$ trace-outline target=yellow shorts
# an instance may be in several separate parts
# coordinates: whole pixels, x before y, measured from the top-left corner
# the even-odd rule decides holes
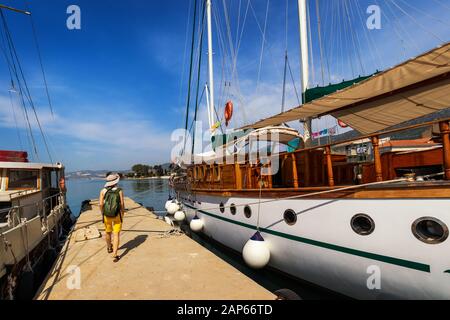
[[[111,233],[113,232],[117,234],[121,232],[122,228],[122,220],[120,215],[117,215],[119,216],[113,218],[111,217],[104,217],[105,231],[107,233]]]

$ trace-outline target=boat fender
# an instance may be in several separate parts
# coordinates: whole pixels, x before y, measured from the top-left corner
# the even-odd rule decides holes
[[[244,260],[249,267],[256,269],[261,269],[265,267],[269,263],[270,259],[270,250],[268,244],[264,239],[260,233],[261,232],[256,232],[254,236],[248,241],[244,247],[243,252],[243,256]]]
[[[181,222],[185,220],[186,216],[184,212],[180,210],[175,213],[174,217],[176,221]]]
[[[190,225],[190,229],[194,232],[196,233],[201,231],[203,229],[204,225],[203,221],[197,216],[196,216],[191,220]]]
[[[178,211],[180,210],[180,207],[177,203],[173,202],[172,202],[168,205],[167,210],[168,214],[173,215]]]

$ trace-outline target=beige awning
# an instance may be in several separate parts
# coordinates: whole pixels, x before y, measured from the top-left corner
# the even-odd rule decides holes
[[[450,107],[450,42],[442,46],[381,73],[379,73],[364,81],[342,90],[282,113],[245,127],[242,129],[266,127],[308,118],[316,118],[326,115],[331,115],[341,120],[353,128],[364,134],[368,134],[380,131],[395,125],[439,111]]]

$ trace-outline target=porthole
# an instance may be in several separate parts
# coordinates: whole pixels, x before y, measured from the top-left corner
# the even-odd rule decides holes
[[[287,224],[291,226],[295,225],[297,221],[297,215],[295,211],[291,209],[289,209],[284,212],[284,220],[286,223]]]
[[[415,237],[419,240],[425,243],[430,244],[437,244],[442,243],[448,238],[449,234],[449,230],[446,224],[439,220],[435,218],[429,217],[424,217],[415,221],[412,226],[412,231]]]
[[[230,209],[230,211],[232,215],[236,215],[237,211],[235,204],[231,204]]]
[[[223,213],[225,212],[225,207],[223,203],[220,203],[220,207],[219,205],[220,209],[220,212]]]
[[[244,212],[245,217],[249,219],[249,217],[250,219],[252,215],[252,211],[250,207],[250,206],[247,205],[246,207],[245,205]]]
[[[358,214],[353,217],[351,221],[351,226],[354,232],[360,235],[365,236],[369,235],[373,233],[375,229],[375,224],[373,220],[368,215],[362,214]]]

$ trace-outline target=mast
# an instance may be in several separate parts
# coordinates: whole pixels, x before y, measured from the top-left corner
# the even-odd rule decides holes
[[[302,72],[301,78],[302,90],[302,104],[306,104],[306,91],[308,87],[309,83],[309,50],[307,21],[308,17],[307,6],[307,0],[298,0],[298,15],[299,19],[300,39],[301,64]],[[311,118],[306,118],[303,123],[304,129],[304,138],[305,146],[308,147],[311,145]]]
[[[208,80],[209,86],[209,106],[208,111],[209,119],[209,129],[213,128],[214,124],[214,81],[213,58],[213,49],[212,28],[211,5],[211,0],[206,0],[207,22],[208,44],[208,60],[209,82]]]

